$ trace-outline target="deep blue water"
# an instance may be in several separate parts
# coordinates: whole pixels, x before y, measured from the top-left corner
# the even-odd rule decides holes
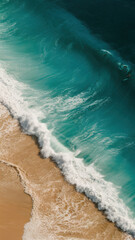
[[[81,180],[73,180],[74,176],[72,173],[66,178],[71,182],[75,183],[79,191],[83,191],[94,201],[99,203],[99,208],[108,211],[107,215],[111,220],[116,222],[121,228],[135,234],[134,224],[128,222],[128,218],[134,221],[135,215],[135,130],[134,126],[135,120],[135,76],[134,72],[135,60],[135,2],[130,0],[99,0],[85,0],[81,1],[77,0],[68,1],[68,0],[59,1],[45,0],[23,1],[19,0],[7,1],[0,1],[0,63],[2,68],[19,83],[25,84],[25,88],[21,86],[17,85],[10,89],[12,97],[7,102],[7,96],[3,94],[3,87],[10,85],[8,80],[1,74],[0,76],[1,100],[18,114],[19,103],[24,117],[26,109],[22,107],[18,96],[14,91],[19,91],[23,100],[34,113],[40,123],[47,126],[51,133],[50,142],[51,148],[56,152],[69,153],[69,160],[65,161],[61,168],[66,176],[66,168],[71,160],[71,151],[76,158],[73,160],[74,172]],[[91,166],[95,169],[105,181],[103,189],[98,190],[98,184],[100,187],[100,180],[93,184],[94,175],[91,171]],[[88,194],[88,187],[84,191],[85,185],[79,185],[85,178],[85,174],[79,175],[82,170],[83,166],[89,173],[86,177],[92,189]],[[111,209],[115,208],[119,199],[122,206],[127,206],[129,217],[124,215],[121,209],[112,214]],[[108,192],[107,182],[112,183],[111,187],[117,191],[119,198],[114,200],[114,207],[113,204],[113,191]],[[84,163],[78,166],[78,157]],[[14,81],[11,80],[11,86],[15,85]]]

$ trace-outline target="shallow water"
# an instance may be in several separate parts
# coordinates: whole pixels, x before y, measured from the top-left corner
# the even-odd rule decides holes
[[[0,208],[3,207],[0,211],[0,216],[4,215],[5,216],[0,218],[0,235],[3,240],[12,239],[18,239],[23,229],[19,230],[22,225],[15,226],[19,221],[23,223],[27,221],[25,214],[28,218],[30,217],[29,222],[24,227],[24,233],[22,237],[23,240],[55,240],[80,239],[84,240],[88,239],[95,240],[100,238],[100,240],[117,240],[132,240],[132,237],[122,232],[112,223],[108,221],[105,217],[84,194],[77,193],[74,187],[67,183],[64,179],[55,163],[49,159],[42,159],[39,154],[39,149],[31,137],[23,133],[18,126],[18,122],[10,116],[6,108],[0,104],[0,171],[0,190],[1,194],[0,203]],[[3,228],[3,222],[6,228],[6,233]],[[32,200],[32,210],[31,207],[31,198]],[[23,186],[25,193],[22,190]],[[29,216],[31,210],[31,217]],[[26,192],[29,196],[25,195]]]
[[[135,164],[134,160],[135,148],[134,126],[135,114],[134,109],[135,103],[134,90],[135,86],[134,77],[134,47],[132,42],[134,38],[133,24],[135,8],[133,1],[112,1],[109,5],[103,0],[99,4],[95,1],[85,1],[82,9],[82,2],[73,0],[72,4],[67,1],[20,1],[0,1],[0,52],[0,86],[1,90],[0,99],[11,111],[14,116],[19,119],[24,131],[37,136],[44,156],[51,156],[58,164],[69,182],[75,184],[78,191],[83,192],[97,204],[99,208],[106,211],[107,217],[123,229],[135,235],[135,192],[134,188],[135,180]],[[129,16],[125,24],[125,12]]]

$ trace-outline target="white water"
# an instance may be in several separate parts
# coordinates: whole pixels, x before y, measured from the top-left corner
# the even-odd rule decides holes
[[[91,199],[94,202],[98,204],[99,210],[104,210],[108,219],[116,223],[118,227],[127,232],[135,236],[135,221],[131,218],[129,209],[126,207],[121,199],[119,199],[117,188],[110,182],[106,182],[101,174],[97,172],[93,164],[85,166],[81,158],[75,158],[75,153],[71,152],[64,147],[65,152],[56,153],[51,146],[51,142],[55,142],[55,139],[47,128],[45,124],[40,122],[39,120],[42,114],[38,109],[29,108],[29,100],[22,97],[26,89],[28,90],[29,86],[22,84],[17,81],[6,72],[2,66],[0,66],[0,87],[1,91],[0,98],[0,102],[4,104],[8,108],[15,118],[19,120],[23,130],[28,134],[37,136],[39,144],[41,148],[41,152],[44,157],[52,157],[58,165],[61,170],[67,181],[76,186],[77,191],[85,193],[87,197]],[[25,226],[24,240],[29,240],[30,238],[29,234],[33,232],[36,226],[40,226],[40,219],[33,219],[33,216],[30,223]],[[38,234],[37,237],[32,239],[39,240],[44,238],[41,237],[40,239]],[[59,144],[60,149],[61,144],[56,141],[55,144]],[[49,239],[53,239],[53,235],[51,238],[46,238]]]

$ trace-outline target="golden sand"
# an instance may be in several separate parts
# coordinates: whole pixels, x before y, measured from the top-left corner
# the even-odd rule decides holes
[[[32,204],[31,199],[28,195],[24,194],[23,187],[20,182],[20,180],[15,169],[5,165],[6,164],[0,163],[0,239],[3,240],[7,240],[11,239],[16,240],[21,240],[23,234],[24,224],[29,221],[30,217],[31,209]]]
[[[2,161],[0,171],[0,181],[1,179],[0,190],[1,197],[0,204],[0,239],[5,240],[19,240],[23,232],[23,227],[26,222],[30,221],[31,201],[30,197],[22,191],[22,185],[26,192],[30,194],[33,202],[32,207],[33,207],[32,212],[31,222],[25,225],[25,233],[22,238],[25,240],[38,240],[38,238],[45,240],[81,239],[98,240],[126,240],[128,236],[122,232],[112,223],[108,221],[102,213],[95,206],[95,205],[82,194],[76,192],[75,188],[66,182],[57,166],[49,159],[42,159],[39,155],[39,151],[38,147],[32,138],[21,132],[16,120],[11,118],[7,110],[0,104],[0,160]],[[6,167],[5,163],[7,163],[11,166]],[[13,218],[13,224],[11,223]],[[128,239],[133,239],[129,237]]]

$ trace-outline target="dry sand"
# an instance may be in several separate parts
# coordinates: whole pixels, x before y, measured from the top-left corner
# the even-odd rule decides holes
[[[102,213],[95,206],[95,205],[82,194],[76,192],[73,186],[67,183],[57,167],[50,159],[40,159],[38,147],[33,139],[21,132],[17,121],[11,117],[6,109],[0,104],[0,162],[1,160],[0,169],[0,239],[5,240],[20,240],[23,233],[24,223],[31,222],[25,225],[25,229],[23,237],[24,240],[53,240],[72,239],[107,240],[121,240],[132,239],[118,229],[114,224],[109,222]],[[27,194],[23,192],[23,188],[31,195],[31,199]],[[30,221],[30,214],[32,208],[32,216]],[[7,162],[10,166],[6,166]]]

